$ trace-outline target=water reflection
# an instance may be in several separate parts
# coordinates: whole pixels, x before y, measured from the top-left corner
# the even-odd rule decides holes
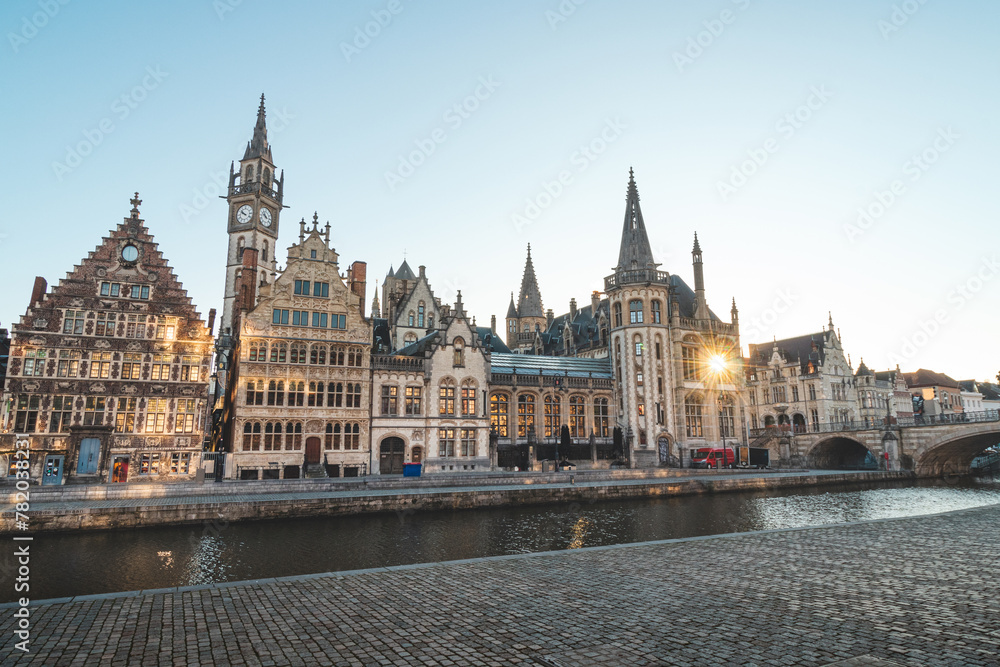
[[[509,554],[524,553],[713,534],[814,525],[932,513],[1000,503],[1000,483],[994,478],[985,480],[964,480],[961,484],[925,483],[887,487],[832,487],[771,493],[728,494],[610,503],[587,503],[517,508],[389,514],[150,529],[68,535],[38,535],[32,554],[32,599],[94,593],[155,588]],[[6,588],[4,601],[11,599],[10,587]]]

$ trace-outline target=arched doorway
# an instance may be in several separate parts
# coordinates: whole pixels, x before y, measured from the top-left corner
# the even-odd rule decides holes
[[[800,413],[796,413],[793,417],[793,427],[795,433],[805,433],[807,430],[806,426],[805,417]]]
[[[403,468],[405,449],[405,444],[401,438],[397,437],[389,437],[382,440],[380,447],[380,474],[402,474]]]
[[[305,451],[306,465],[312,465],[319,464],[321,459],[320,442],[320,438],[316,437],[310,437],[306,439]]]
[[[422,447],[417,446],[412,448],[411,453],[411,463],[422,463]]]
[[[774,417],[770,415],[766,415],[764,419],[764,425],[766,428],[775,426],[775,421]]]

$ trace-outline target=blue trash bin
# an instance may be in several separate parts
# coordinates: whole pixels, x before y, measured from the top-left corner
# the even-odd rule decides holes
[[[403,477],[420,477],[421,475],[422,464],[418,463],[405,463],[404,466]]]

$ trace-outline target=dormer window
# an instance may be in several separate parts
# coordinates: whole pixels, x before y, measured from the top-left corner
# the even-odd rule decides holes
[[[453,365],[457,367],[464,366],[464,341],[460,338],[456,338],[453,343],[454,349],[454,360]]]
[[[312,259],[316,259],[317,257],[317,251],[314,249],[310,251],[310,258]]]

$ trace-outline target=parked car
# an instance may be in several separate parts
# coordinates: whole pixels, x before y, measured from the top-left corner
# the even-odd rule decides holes
[[[692,468],[718,468],[720,467],[731,468],[735,466],[735,454],[732,448],[701,448],[696,451],[692,458]]]

